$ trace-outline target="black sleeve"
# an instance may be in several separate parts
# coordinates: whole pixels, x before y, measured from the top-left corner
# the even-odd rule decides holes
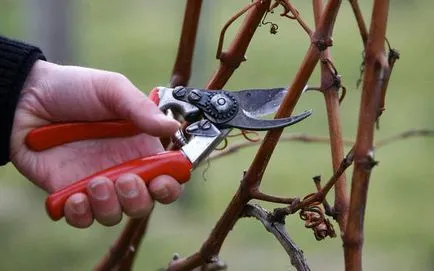
[[[25,80],[35,62],[39,59],[46,60],[41,50],[34,46],[0,36],[0,165],[4,165],[10,161],[9,155],[10,139],[14,116],[15,111],[19,96]]]

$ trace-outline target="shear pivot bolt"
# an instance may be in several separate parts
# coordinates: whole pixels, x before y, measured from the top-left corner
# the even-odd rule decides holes
[[[233,102],[224,94],[220,93],[215,95],[211,98],[211,103],[217,112],[221,114],[223,113],[227,113],[231,108],[233,106]]]
[[[195,125],[191,125],[187,127],[186,130],[188,133],[192,133],[198,130],[198,127]]]
[[[195,101],[199,101],[201,99],[201,95],[199,91],[195,89],[191,91],[188,97],[189,100],[195,102]]]
[[[176,98],[181,98],[181,97],[185,96],[186,92],[185,88],[183,87],[175,87],[173,93]]]
[[[207,120],[202,120],[199,124],[200,128],[204,130],[207,130],[211,128],[211,123]]]

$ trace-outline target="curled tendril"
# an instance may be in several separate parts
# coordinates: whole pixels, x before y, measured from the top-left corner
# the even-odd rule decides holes
[[[314,202],[309,205],[301,209],[299,215],[302,220],[305,221],[305,227],[313,230],[315,238],[319,241],[322,240],[328,236],[334,238],[332,237],[336,237],[336,233],[330,221],[325,217],[323,209],[319,206],[320,202]],[[315,194],[309,194],[303,199],[306,199],[313,196]]]
[[[261,22],[261,25],[266,25],[270,24],[271,25],[270,28],[270,33],[273,34],[277,34],[277,32],[278,28],[279,28],[277,24],[270,21],[265,21],[266,17],[267,17],[268,13],[273,13],[273,10],[269,10],[271,11],[266,12]]]
[[[240,130],[240,132],[235,134],[230,135],[227,137],[233,137],[242,136],[248,141],[253,142],[257,142],[261,139],[258,132],[254,131],[244,130]],[[251,137],[252,134],[255,137]]]
[[[255,142],[259,142],[261,139],[258,132],[254,131],[242,130],[240,130],[240,132],[235,134],[231,134],[226,137],[223,142],[223,146],[217,148],[215,149],[220,151],[225,149],[228,145],[228,139],[226,138],[231,138],[241,136],[243,136],[247,141],[255,143]]]
[[[239,136],[243,136],[247,141],[254,142],[259,142],[261,139],[258,132],[254,131],[242,130],[239,131],[241,132],[234,134],[229,135],[224,139],[222,147],[218,147],[214,149],[219,151],[223,150],[228,146],[228,142],[229,142],[227,138],[230,138]],[[202,178],[206,181],[207,179],[206,174],[210,167],[210,162],[208,158],[207,161],[207,165],[205,169],[203,170],[202,174]]]
[[[276,1],[272,1],[268,9],[268,12],[271,13],[278,7],[280,6],[284,9],[283,10],[279,15],[282,17],[284,17],[292,20],[296,20],[302,27],[311,38],[312,32],[312,31],[309,27],[303,20],[300,16],[299,11],[287,0],[274,0]],[[276,26],[275,24],[274,30],[272,26],[272,31],[277,30]]]
[[[202,174],[202,178],[206,183],[208,179],[207,177],[207,174],[210,168],[211,168],[211,164],[209,159],[206,159],[206,167],[203,169]]]
[[[223,142],[223,146],[219,147],[217,147],[214,149],[220,151],[225,149],[228,145],[228,140],[226,137]]]

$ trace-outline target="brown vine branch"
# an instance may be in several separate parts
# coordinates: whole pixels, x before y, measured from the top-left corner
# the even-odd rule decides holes
[[[192,271],[214,271],[225,270],[228,268],[227,267],[226,263],[225,263],[217,257],[213,257],[208,263],[202,265],[202,266],[192,269]],[[169,264],[170,267],[172,263],[177,261],[181,259],[182,261],[182,259],[179,254],[175,253],[174,257],[173,255],[172,261]],[[159,270],[162,271],[163,271],[163,269]]]
[[[353,154],[354,156],[353,149],[342,159],[342,160],[339,165],[336,169],[333,175],[326,184],[326,185],[321,188],[310,201],[310,203],[308,199],[306,202],[301,202],[301,207],[306,206],[315,201],[324,202],[326,196],[330,190],[337,182],[344,173],[347,168],[353,163]],[[339,210],[334,209],[335,212],[339,212]]]
[[[362,14],[360,8],[358,1],[359,0],[349,0],[351,6],[355,17],[356,19],[359,30],[362,40],[364,46],[365,48],[367,43],[368,37],[368,31]]]
[[[434,136],[434,130],[428,129],[423,129],[419,130],[409,130],[398,134],[378,141],[375,145],[376,148],[379,148],[399,140],[406,139],[414,137],[419,137]]]
[[[170,86],[187,86],[190,78],[193,58],[193,54],[195,46],[196,37],[202,4],[202,0],[187,0],[184,16],[184,20],[182,28],[181,36],[179,42],[177,54],[170,81]]]
[[[117,270],[122,271],[124,271],[131,270],[133,266],[135,258],[139,250],[140,246],[141,243],[146,233],[150,218],[150,216],[147,217],[141,220],[141,223],[137,226],[135,231],[131,239],[129,247],[128,247],[122,260],[117,266]]]
[[[244,209],[240,217],[253,217],[260,221],[263,225],[267,231],[274,235],[279,242],[285,250],[290,258],[291,264],[299,271],[306,271],[310,270],[302,250],[298,248],[294,241],[290,237],[286,230],[284,221],[276,221],[270,212],[269,212],[260,206],[256,204],[247,204]]]
[[[221,31],[220,34],[217,47],[216,59],[220,59],[222,56],[222,52],[224,43],[225,35],[227,30],[230,26],[234,22],[241,16],[247,12],[247,11],[253,7],[258,4],[259,1],[254,1],[256,2],[253,2],[249,5],[245,7],[237,13],[234,15],[226,22]]]
[[[219,55],[217,57],[220,61],[220,65],[207,84],[206,89],[221,89],[226,83],[235,71],[245,59],[245,54],[252,38],[255,32],[270,4],[270,0],[257,0],[238,13],[233,17],[229,21],[225,26],[227,28],[232,21],[235,20],[246,11],[249,11],[233,42],[230,45],[226,52],[222,52],[223,40],[222,35],[219,43],[221,47],[218,51]],[[222,30],[223,36],[225,30]]]
[[[360,108],[359,123],[354,150],[354,169],[352,179],[351,196],[347,227],[344,238],[344,250],[346,270],[350,271],[357,270],[362,270],[362,251],[364,235],[363,231],[364,217],[365,213],[370,176],[372,169],[376,164],[373,158],[374,153],[373,144],[375,124],[377,120],[383,80],[388,68],[388,63],[385,54],[384,45],[387,23],[389,4],[389,0],[375,0],[372,14],[371,25],[365,51],[365,66],[362,95]]]
[[[381,97],[380,104],[378,112],[378,118],[382,114],[385,109],[385,101],[386,93],[391,74],[394,67],[395,62],[399,59],[400,55],[398,51],[390,46],[389,40],[385,39],[388,46],[389,52],[388,60],[389,66],[384,76],[384,81],[381,93]],[[362,39],[364,47],[366,47],[367,42],[368,38],[368,33],[367,28],[365,23],[357,0],[349,0],[350,3],[357,22]],[[364,63],[362,63],[361,68],[361,76],[364,68]],[[360,82],[360,78],[357,84],[357,86]],[[377,122],[378,125],[378,119]]]
[[[333,64],[330,48],[328,48],[322,52],[321,71],[321,84],[320,88],[323,92],[326,106],[328,126],[329,128],[330,142],[333,172],[339,168],[340,164],[344,157],[344,144],[341,124],[340,109],[340,104],[341,100],[338,93],[341,86],[341,81],[336,69]],[[343,174],[338,177],[334,190],[335,190],[335,201],[333,209],[334,209],[337,215],[336,219],[338,222],[342,236],[344,234],[347,222],[349,199],[347,191],[347,186],[346,175]],[[317,26],[320,20],[323,8],[322,0],[314,0],[313,4],[315,21]]]
[[[290,204],[296,199],[292,198],[285,198],[269,195],[265,194],[261,192],[256,189],[252,189],[254,190],[250,191],[251,198],[254,199],[269,202],[284,204]]]
[[[118,239],[113,245],[109,251],[100,262],[94,269],[95,271],[99,271],[114,270],[122,260],[126,252],[129,249],[131,240],[138,227],[143,221],[142,219],[129,219],[126,225]]]
[[[325,196],[322,202],[325,212],[327,215],[333,217],[336,221],[337,214],[339,214],[335,211],[333,207],[331,207],[326,198]],[[322,190],[321,181],[321,177],[322,176],[318,175],[312,178],[315,184],[317,191],[318,192],[320,192]]]

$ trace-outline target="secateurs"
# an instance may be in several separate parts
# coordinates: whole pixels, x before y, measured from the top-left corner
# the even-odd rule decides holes
[[[163,112],[170,113],[175,111],[182,115],[189,124],[184,131],[179,130],[172,139],[181,149],[174,151],[166,151],[153,156],[135,159],[112,167],[80,180],[48,197],[46,203],[47,212],[54,221],[62,218],[64,214],[64,205],[69,196],[77,192],[86,193],[86,184],[96,176],[104,176],[114,181],[123,173],[133,173],[138,175],[147,183],[159,175],[170,175],[180,183],[188,182],[190,176],[190,172],[200,164],[230,132],[232,128],[238,128],[246,130],[266,130],[285,127],[296,123],[311,115],[310,110],[294,116],[280,119],[266,120],[255,118],[276,112],[283,98],[286,90],[282,88],[266,89],[254,89],[231,92],[223,90],[207,90],[194,88],[180,87],[171,88],[157,87],[151,91],[149,98],[155,102]],[[112,137],[130,136],[141,132],[133,124],[126,121],[107,121],[101,122],[60,123],[38,128],[27,134],[26,143],[31,150],[40,151],[59,145],[81,140]]]

